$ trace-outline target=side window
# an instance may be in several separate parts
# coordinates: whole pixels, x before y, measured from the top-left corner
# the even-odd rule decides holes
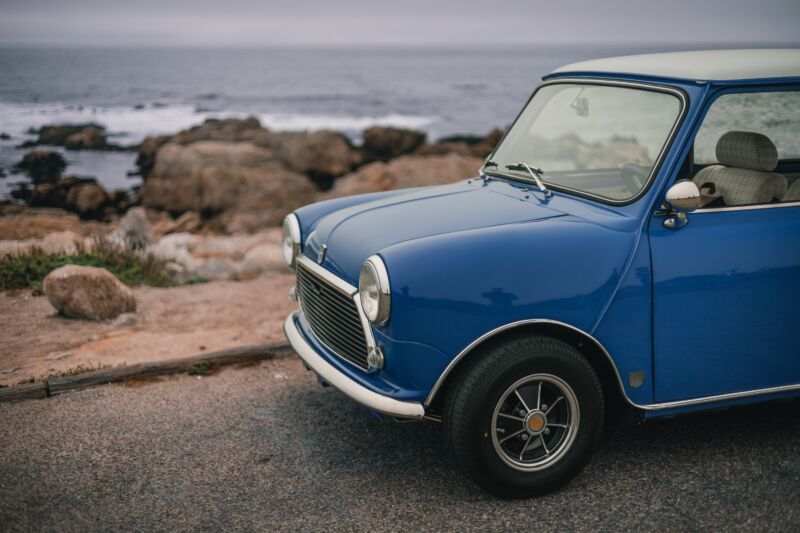
[[[700,188],[707,207],[754,205],[778,202],[800,201],[800,91],[780,91],[753,93],[732,93],[721,96],[712,104],[695,139],[694,149],[693,180]]]

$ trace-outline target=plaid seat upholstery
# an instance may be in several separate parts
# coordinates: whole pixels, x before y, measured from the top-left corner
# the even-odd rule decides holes
[[[800,177],[793,182],[784,195],[782,199],[784,201],[800,201]]]
[[[705,185],[712,184],[728,206],[770,203],[781,200],[787,192],[788,182],[782,174],[772,172],[778,164],[777,149],[769,138],[759,133],[732,131],[724,134],[719,140],[716,147],[716,155],[720,164],[710,166],[700,171],[692,180],[701,188]]]

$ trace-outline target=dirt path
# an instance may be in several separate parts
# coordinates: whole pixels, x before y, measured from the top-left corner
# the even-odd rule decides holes
[[[294,275],[287,273],[271,273],[249,281],[235,282],[217,282],[168,288],[136,288],[138,311],[135,316],[125,315],[113,322],[95,322],[66,319],[58,316],[45,297],[32,297],[28,293],[15,296],[0,295],[0,385],[8,385],[81,366],[88,367],[111,366],[174,358],[241,345],[284,340],[282,324],[285,317],[297,305],[287,300],[287,291],[294,282]]]

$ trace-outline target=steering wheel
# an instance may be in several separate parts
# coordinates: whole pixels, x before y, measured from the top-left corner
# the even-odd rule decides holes
[[[649,175],[649,169],[640,165],[629,163],[620,168],[620,174],[626,186],[632,195],[636,195],[643,187]]]

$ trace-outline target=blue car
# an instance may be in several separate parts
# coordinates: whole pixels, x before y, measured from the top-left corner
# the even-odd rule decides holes
[[[572,480],[585,467],[606,423],[637,420],[800,396],[800,49],[666,53],[593,60],[559,68],[544,78],[476,177],[448,185],[382,192],[330,200],[302,207],[285,218],[283,248],[287,263],[296,270],[300,310],[285,319],[285,333],[300,358],[319,378],[372,411],[392,417],[440,422],[448,448],[469,479],[501,497],[525,497],[555,490]]]

